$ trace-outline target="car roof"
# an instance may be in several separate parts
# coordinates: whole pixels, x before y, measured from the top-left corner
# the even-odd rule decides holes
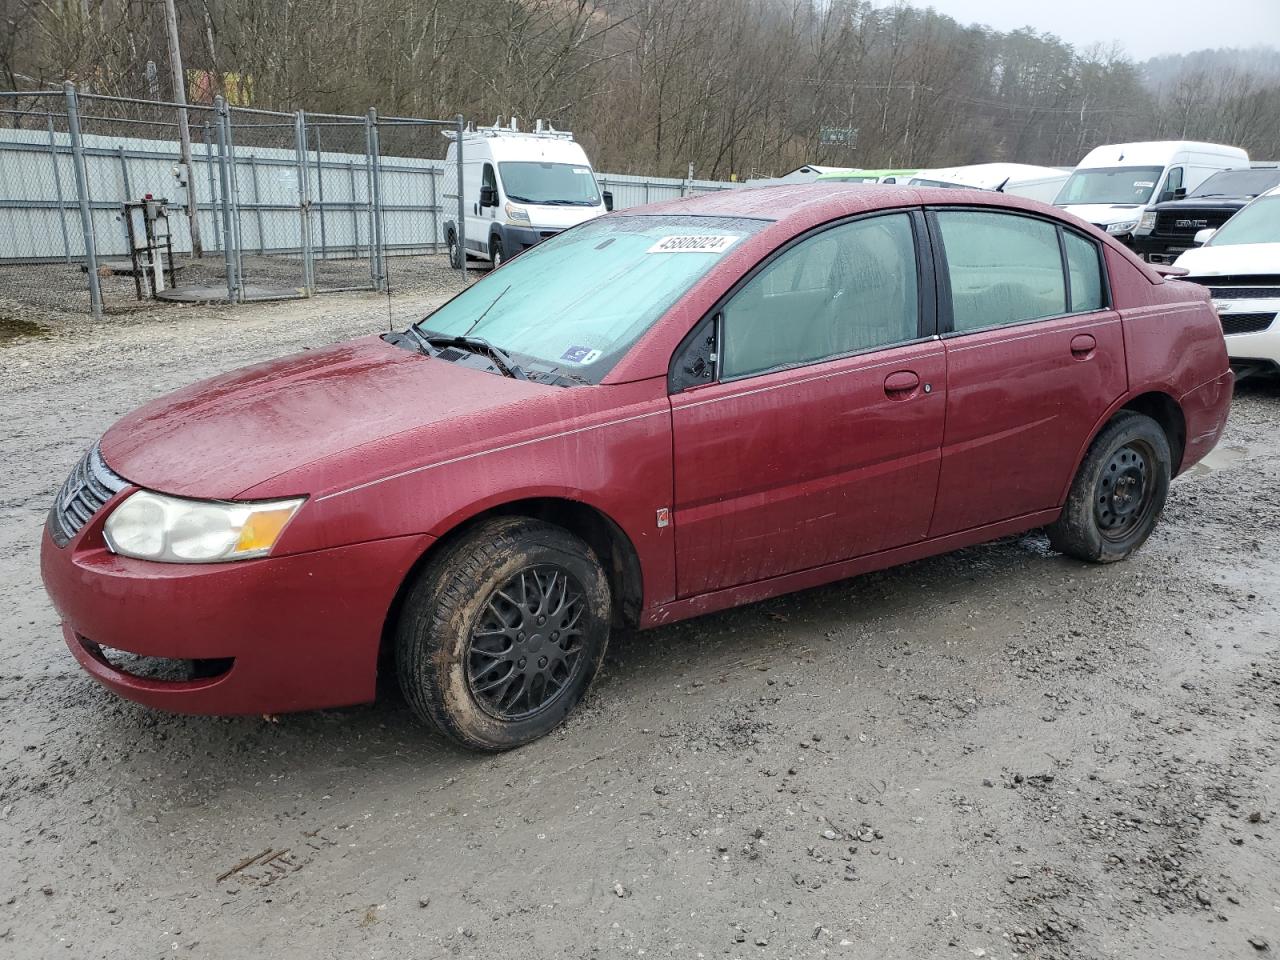
[[[1047,205],[1015,196],[992,191],[824,181],[820,182],[726,189],[638,207],[630,207],[613,215],[684,215],[764,219],[792,226],[798,231],[828,220],[864,212],[908,206],[974,204],[1032,211],[1068,220],[1074,219]]]
[[[830,180],[838,180],[844,177],[865,177],[904,176],[909,174],[913,175],[918,172],[918,168],[855,169],[840,170],[821,174],[817,179],[821,181]]]

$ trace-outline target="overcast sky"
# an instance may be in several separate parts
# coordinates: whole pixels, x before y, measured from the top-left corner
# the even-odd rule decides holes
[[[1156,55],[1219,47],[1249,47],[1261,44],[1280,47],[1280,0],[1068,0],[911,0],[913,6],[930,6],[964,24],[982,23],[1003,31],[1028,26],[1042,32],[1051,32],[1076,46],[1119,41],[1134,59],[1142,60]]]

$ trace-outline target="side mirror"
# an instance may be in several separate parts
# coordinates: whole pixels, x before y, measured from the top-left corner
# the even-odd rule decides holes
[[[1202,246],[1208,242],[1217,232],[1217,228],[1207,228],[1199,231],[1195,234],[1193,242],[1198,246]]]
[[[614,207],[614,199],[611,191],[606,190],[602,192],[602,198],[606,211],[609,212],[613,211]]]
[[[483,185],[480,191],[480,203],[481,207],[496,207],[498,204],[497,192],[495,187],[490,185]]]
[[[1173,199],[1178,200],[1185,199],[1187,195],[1187,189],[1184,187],[1178,187],[1173,192]]]

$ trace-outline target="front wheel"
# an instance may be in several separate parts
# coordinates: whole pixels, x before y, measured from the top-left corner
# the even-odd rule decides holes
[[[490,247],[493,269],[498,269],[505,261],[504,252],[502,247],[502,243],[499,237],[495,236],[490,240]]]
[[[468,748],[493,751],[509,749],[541,737],[558,725],[584,696],[602,660],[609,633],[611,598],[607,579],[594,553],[583,541],[561,528],[529,518],[501,517],[479,524],[450,546],[423,570],[405,598],[395,636],[397,673],[404,694],[413,711]]]
[[[1163,429],[1151,418],[1133,411],[1121,411],[1106,425],[1092,443],[1073,482],[1061,516],[1048,529],[1051,546],[1075,558],[1097,563],[1107,563],[1127,558],[1148,539],[1164,507],[1172,472],[1170,447]]]

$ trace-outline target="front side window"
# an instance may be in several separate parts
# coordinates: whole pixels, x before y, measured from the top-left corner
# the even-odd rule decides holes
[[[510,161],[499,164],[507,198],[515,202],[535,204],[597,206],[601,201],[593,172],[588,165],[526,161]]]
[[[596,384],[612,368],[630,346],[735,245],[770,221],[741,218],[682,216],[613,216],[593,220],[539,243],[458,294],[417,325],[424,334],[479,337],[510,354],[522,366]]]
[[[910,216],[904,213],[879,216],[827,229],[796,244],[769,263],[735,294],[723,309],[724,348],[720,375],[729,379],[913,340],[919,336],[919,299],[914,236]]]
[[[940,211],[936,215],[946,256],[950,284],[954,332],[963,332],[1064,314],[1067,310],[1066,288],[1057,226],[1049,222],[1000,212],[960,211]]]
[[[489,163],[485,163],[482,172],[482,186],[493,188],[496,192],[496,179],[493,166]]]
[[[1237,213],[1213,236],[1208,245],[1216,247],[1221,246],[1247,244],[1280,243],[1280,195],[1269,195],[1255,200]]]

